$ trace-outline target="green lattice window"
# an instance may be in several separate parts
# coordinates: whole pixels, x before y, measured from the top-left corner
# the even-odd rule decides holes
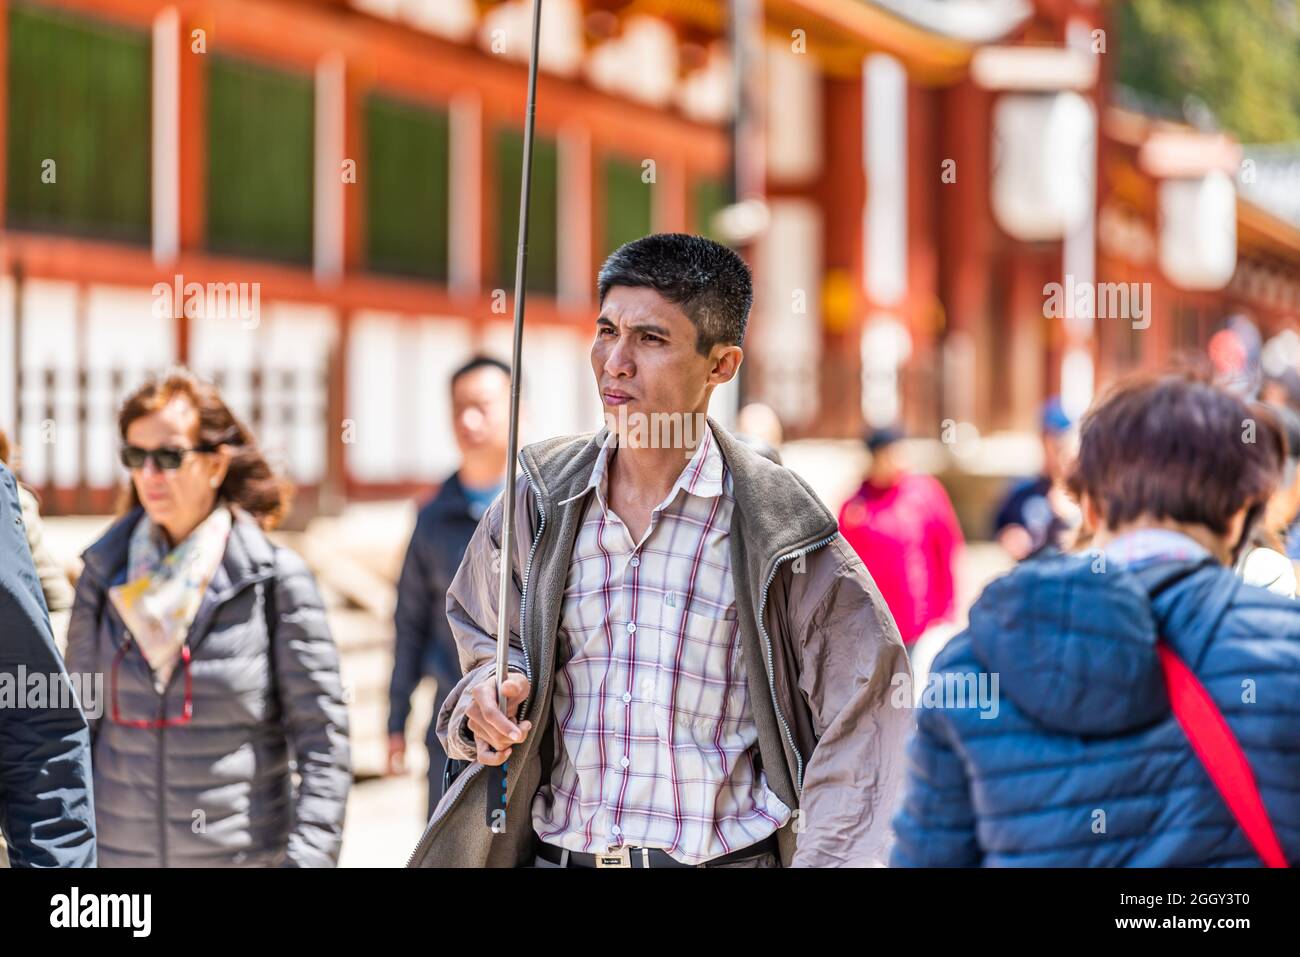
[[[642,181],[643,168],[639,163],[619,158],[610,157],[605,160],[603,170],[605,206],[602,255],[607,255],[623,244],[646,235],[652,231],[651,192],[653,184]]]
[[[6,217],[12,227],[55,231],[142,242],[149,240],[151,122],[150,43],[148,34],[59,11],[14,4],[8,14]]]
[[[310,77],[266,67],[220,54],[208,54],[207,87],[208,142],[207,147],[207,246],[218,252],[306,263],[312,258],[313,156],[313,85]]]
[[[366,231],[367,262],[373,270],[445,281],[448,274],[449,199],[449,123],[447,113],[376,95],[367,99],[365,121],[368,162],[362,171],[367,196]]]
[[[712,223],[715,214],[728,205],[728,185],[725,180],[715,179],[701,179],[695,183],[692,193],[692,202],[693,228],[696,233],[721,241],[715,231]]]
[[[557,290],[558,170],[558,148],[555,140],[534,135],[530,201],[527,276],[526,288],[530,291],[554,295]],[[495,141],[496,213],[496,280],[498,287],[512,292],[518,239],[520,186],[523,151],[523,131],[503,130],[498,132]]]

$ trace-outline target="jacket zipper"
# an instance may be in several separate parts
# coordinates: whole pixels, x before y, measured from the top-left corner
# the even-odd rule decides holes
[[[158,727],[158,779],[159,783],[158,820],[160,839],[161,867],[168,867],[167,858],[168,850],[167,831],[166,796],[167,790],[166,781],[165,724]],[[235,585],[213,603],[209,617],[223,604],[240,594],[247,588],[269,576],[264,576]],[[159,722],[165,721],[167,696],[172,682],[177,674],[173,670],[161,694],[159,704]]]
[[[520,614],[521,642],[526,674],[531,689],[533,682],[533,675],[525,632],[525,628],[528,594],[528,585],[534,557],[546,524],[546,517],[541,495],[526,466],[521,459],[520,466],[534,495],[539,515],[539,526],[531,545],[521,585],[521,609]],[[522,703],[518,717],[521,722],[526,716],[533,697],[531,693],[529,698]]]
[[[782,562],[806,555],[824,546],[836,538],[838,531],[817,542],[779,557],[775,562],[764,586],[757,621],[758,626],[766,646],[769,686],[773,708],[796,759],[796,794],[801,793],[804,767],[802,755],[798,749],[789,725],[779,705],[775,688],[774,671],[774,655],[772,642],[764,624],[764,619],[770,586]]]
[[[165,744],[165,727],[161,725],[158,729],[158,759],[159,775],[158,824],[160,839],[160,862],[162,867],[168,867],[168,860],[166,800],[166,767]],[[165,719],[165,694],[160,704],[159,717],[160,722]]]
[[[529,579],[535,554],[546,524],[546,518],[541,495],[526,466],[521,460],[520,467],[534,495],[539,514],[539,525],[532,542],[521,585],[520,623],[521,629],[521,648],[523,653],[526,677],[531,688],[533,681],[532,669],[525,632],[525,626]],[[424,849],[434,825],[453,809],[461,794],[473,778],[484,769],[484,765],[475,762],[473,767],[460,774],[453,785],[453,797],[446,802],[446,809],[443,814],[431,819],[407,862],[409,868]],[[531,695],[522,705],[518,717],[521,722],[525,717],[532,699]]]
[[[160,867],[168,868],[167,814],[166,809],[166,759],[165,726],[167,697],[171,682],[175,675],[174,670],[167,683],[158,694],[158,717],[159,725],[157,729],[158,757],[158,781],[157,822],[159,838]],[[155,689],[157,691],[157,681],[151,666],[146,664]]]

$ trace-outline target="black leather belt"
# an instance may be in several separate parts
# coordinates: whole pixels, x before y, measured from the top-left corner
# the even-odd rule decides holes
[[[687,864],[676,860],[661,849],[623,846],[602,854],[568,851],[567,867],[583,868],[609,867],[620,868],[677,868],[710,867],[742,861],[769,853],[779,856],[779,849],[775,835],[771,835],[760,842],[697,865]],[[557,846],[537,841],[535,847],[537,856],[551,863],[561,864],[565,850]]]

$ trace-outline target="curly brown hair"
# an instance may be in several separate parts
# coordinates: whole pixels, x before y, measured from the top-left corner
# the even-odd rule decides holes
[[[293,492],[292,484],[273,470],[261,452],[252,433],[228,408],[216,386],[183,367],[177,367],[148,379],[125,398],[118,414],[119,433],[123,442],[131,422],[160,409],[177,396],[186,398],[198,414],[197,434],[191,438],[198,445],[226,446],[230,463],[216,497],[249,512],[263,529],[274,528],[288,511]],[[127,481],[119,510],[124,513],[141,505],[133,482]]]

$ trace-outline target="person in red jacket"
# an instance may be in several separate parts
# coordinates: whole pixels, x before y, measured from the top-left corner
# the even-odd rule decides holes
[[[886,601],[906,645],[915,642],[931,625],[949,618],[954,610],[956,561],[964,539],[948,495],[938,481],[930,475],[910,472],[903,452],[901,432],[885,428],[869,434],[865,441],[872,459],[865,481],[840,510],[839,525],[843,535],[861,558]]]

